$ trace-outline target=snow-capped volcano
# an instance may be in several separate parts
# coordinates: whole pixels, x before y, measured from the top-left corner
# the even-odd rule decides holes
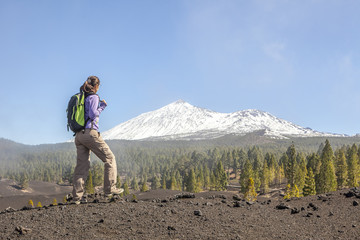
[[[339,135],[318,132],[310,129],[301,127],[285,120],[280,119],[266,112],[252,109],[240,111],[232,113],[220,113],[205,109],[193,106],[185,101],[180,100],[156,110],[142,114],[107,131],[102,134],[103,138],[108,140],[113,139],[136,140],[147,139],[161,139],[165,140],[178,139],[205,139],[221,137],[229,134],[238,135],[244,135],[256,131],[263,130],[265,135],[277,138],[287,138],[288,136],[301,137],[328,136],[341,136]]]

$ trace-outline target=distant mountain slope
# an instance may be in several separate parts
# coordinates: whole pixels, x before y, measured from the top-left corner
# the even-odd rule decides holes
[[[0,139],[0,163],[9,162],[16,162],[18,159],[18,155],[24,152],[29,150],[31,148],[27,145],[21,144],[7,139],[1,138]]]
[[[211,139],[221,137],[227,135],[243,135],[257,131],[262,130],[264,135],[274,138],[303,137],[320,137],[345,136],[337,134],[323,133],[299,126],[285,120],[280,119],[266,112],[252,109],[240,111],[232,113],[219,113],[206,109],[193,106],[186,102],[180,100],[156,110],[142,114],[126,122],[120,124],[102,134],[104,139],[145,140],[143,139],[152,140],[190,140]]]

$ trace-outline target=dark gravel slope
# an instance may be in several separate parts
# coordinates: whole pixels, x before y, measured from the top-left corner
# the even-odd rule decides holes
[[[228,192],[211,192],[196,194],[194,198],[185,198],[193,195],[181,195],[177,192],[163,190],[151,191],[138,195],[138,201],[134,202],[130,200],[116,199],[112,202],[100,197],[88,199],[99,203],[90,203],[78,205],[66,205],[12,212],[1,212],[0,217],[0,239],[360,239],[360,209],[359,202],[360,192],[356,189],[351,190],[347,189],[325,195],[307,197],[288,201],[264,198],[259,198],[256,203],[234,200],[234,193]]]

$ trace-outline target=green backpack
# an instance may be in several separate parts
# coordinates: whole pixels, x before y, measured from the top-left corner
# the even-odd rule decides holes
[[[83,91],[72,96],[69,101],[67,109],[67,118],[68,122],[67,126],[68,132],[70,128],[75,134],[74,135],[85,128],[85,94]]]

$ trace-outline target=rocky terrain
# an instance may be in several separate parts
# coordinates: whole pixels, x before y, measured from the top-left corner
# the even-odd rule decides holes
[[[285,201],[280,198],[269,198],[259,196],[257,202],[245,202],[236,191],[218,192],[205,192],[196,194],[184,193],[178,191],[162,190],[150,191],[136,194],[136,201],[133,197],[106,199],[100,195],[88,196],[88,203],[77,205],[68,203],[55,206],[18,210],[11,208],[3,209],[0,215],[0,239],[166,239],[360,239],[360,189],[345,189],[340,191]]]

